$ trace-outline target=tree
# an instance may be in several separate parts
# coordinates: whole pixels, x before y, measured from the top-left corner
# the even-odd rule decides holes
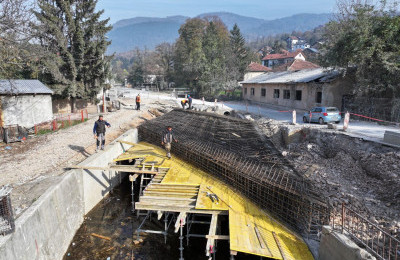
[[[326,27],[324,51],[321,61],[326,67],[330,66],[356,70],[356,89],[358,93],[363,94],[385,97],[393,97],[400,95],[400,18],[396,13],[396,9],[389,6],[386,1],[382,1],[377,5],[371,5],[366,1],[355,0],[351,1],[339,1],[339,11],[336,21],[331,21]]]
[[[31,10],[32,6],[31,2],[27,0],[2,0],[0,3],[0,57],[1,61],[0,68],[0,77],[5,78],[22,78],[26,76],[30,77],[30,67],[36,62],[38,50],[37,46],[31,43],[34,36],[31,29],[32,21],[32,14]]]
[[[174,56],[174,66],[176,73],[176,80],[178,85],[188,86],[189,88],[193,89],[197,87],[197,82],[204,68],[205,57],[202,46],[202,41],[205,29],[207,25],[207,21],[199,18],[195,18],[189,19],[183,24],[179,30],[179,37],[176,43],[176,50]]]
[[[103,11],[96,12],[95,8],[98,0],[38,0],[39,10],[35,11],[34,13],[38,21],[37,31],[39,40],[42,47],[47,51],[47,55],[41,61],[45,68],[42,79],[52,87],[59,96],[71,98],[73,110],[76,97],[86,98],[94,97],[109,73],[109,57],[105,57],[104,54],[109,43],[106,39],[105,34],[112,29],[107,25],[109,20],[100,20]]]
[[[161,81],[166,83],[168,87],[170,82],[172,82],[174,78],[174,58],[175,46],[174,44],[166,43],[162,43],[157,46],[155,50],[157,55],[158,64],[160,65],[162,72],[163,77],[164,77]]]

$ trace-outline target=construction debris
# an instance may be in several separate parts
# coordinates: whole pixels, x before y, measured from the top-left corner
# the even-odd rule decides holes
[[[270,136],[276,147],[283,152],[289,150],[287,158],[297,172],[311,183],[328,201],[330,207],[336,207],[342,203],[363,215],[382,228],[395,236],[400,236],[400,181],[400,150],[372,142],[338,133],[333,133],[307,128],[301,130],[297,138],[292,138],[292,143],[286,143],[283,135],[286,135],[286,126],[279,127],[279,124],[271,120],[262,119],[257,122],[266,135]]]

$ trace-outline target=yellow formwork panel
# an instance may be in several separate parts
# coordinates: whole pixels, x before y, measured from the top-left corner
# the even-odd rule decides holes
[[[127,155],[122,155],[118,158],[128,158],[129,156],[137,158],[145,158],[144,163],[149,162],[160,162],[159,168],[170,168],[161,183],[164,184],[185,184],[200,185],[200,188],[196,203],[196,209],[211,210],[228,210],[229,214],[230,250],[266,257],[273,259],[294,259],[311,260],[313,257],[307,246],[300,236],[275,220],[260,208],[249,200],[212,175],[212,173],[207,173],[175,157],[171,159],[166,159],[164,150],[156,146],[142,142],[137,146],[133,147],[127,151]],[[219,203],[213,203],[209,197],[207,197],[207,192],[218,195]],[[140,150],[152,149],[151,152],[142,153]]]

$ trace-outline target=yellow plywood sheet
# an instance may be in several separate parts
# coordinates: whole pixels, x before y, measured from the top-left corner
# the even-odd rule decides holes
[[[144,143],[138,145],[131,148],[127,152],[131,157],[135,156],[145,158],[145,162],[158,161],[161,168],[170,168],[160,184],[189,185],[200,185],[200,189],[196,202],[196,209],[213,210],[229,210],[230,250],[267,257],[274,259],[283,259],[282,253],[286,259],[302,259],[304,260],[313,259],[312,255],[303,240],[292,231],[273,219],[259,207],[233,189],[210,174],[207,173],[175,157],[165,160],[165,151],[159,147]],[[207,195],[207,192],[216,194],[219,199],[219,204],[213,203]],[[139,152],[147,148],[153,148],[151,152]],[[275,239],[279,239],[280,249]],[[128,158],[123,155],[119,158]]]
[[[214,201],[207,195],[214,194],[204,183],[200,185],[200,187],[195,207],[196,209],[215,210],[229,210],[229,206],[228,206],[227,202],[223,201],[217,194],[217,199],[213,198],[215,200]]]

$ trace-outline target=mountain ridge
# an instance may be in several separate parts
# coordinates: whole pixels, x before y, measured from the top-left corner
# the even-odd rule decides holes
[[[190,17],[179,15],[174,16],[160,17],[137,17],[120,20],[114,23],[112,31],[107,35],[112,41],[107,53],[117,53],[129,51],[137,47],[141,49],[145,48],[152,49],[157,45],[163,42],[168,42],[173,43],[179,36],[178,31],[181,25]],[[201,18],[217,16],[225,23],[228,29],[231,29],[236,22],[247,40],[258,39],[256,38],[282,33],[290,33],[293,31],[304,31],[313,29],[328,22],[332,18],[332,14],[325,13],[319,14],[301,13],[290,16],[277,19],[269,20],[245,16],[227,12],[213,12],[196,15],[197,18]]]

